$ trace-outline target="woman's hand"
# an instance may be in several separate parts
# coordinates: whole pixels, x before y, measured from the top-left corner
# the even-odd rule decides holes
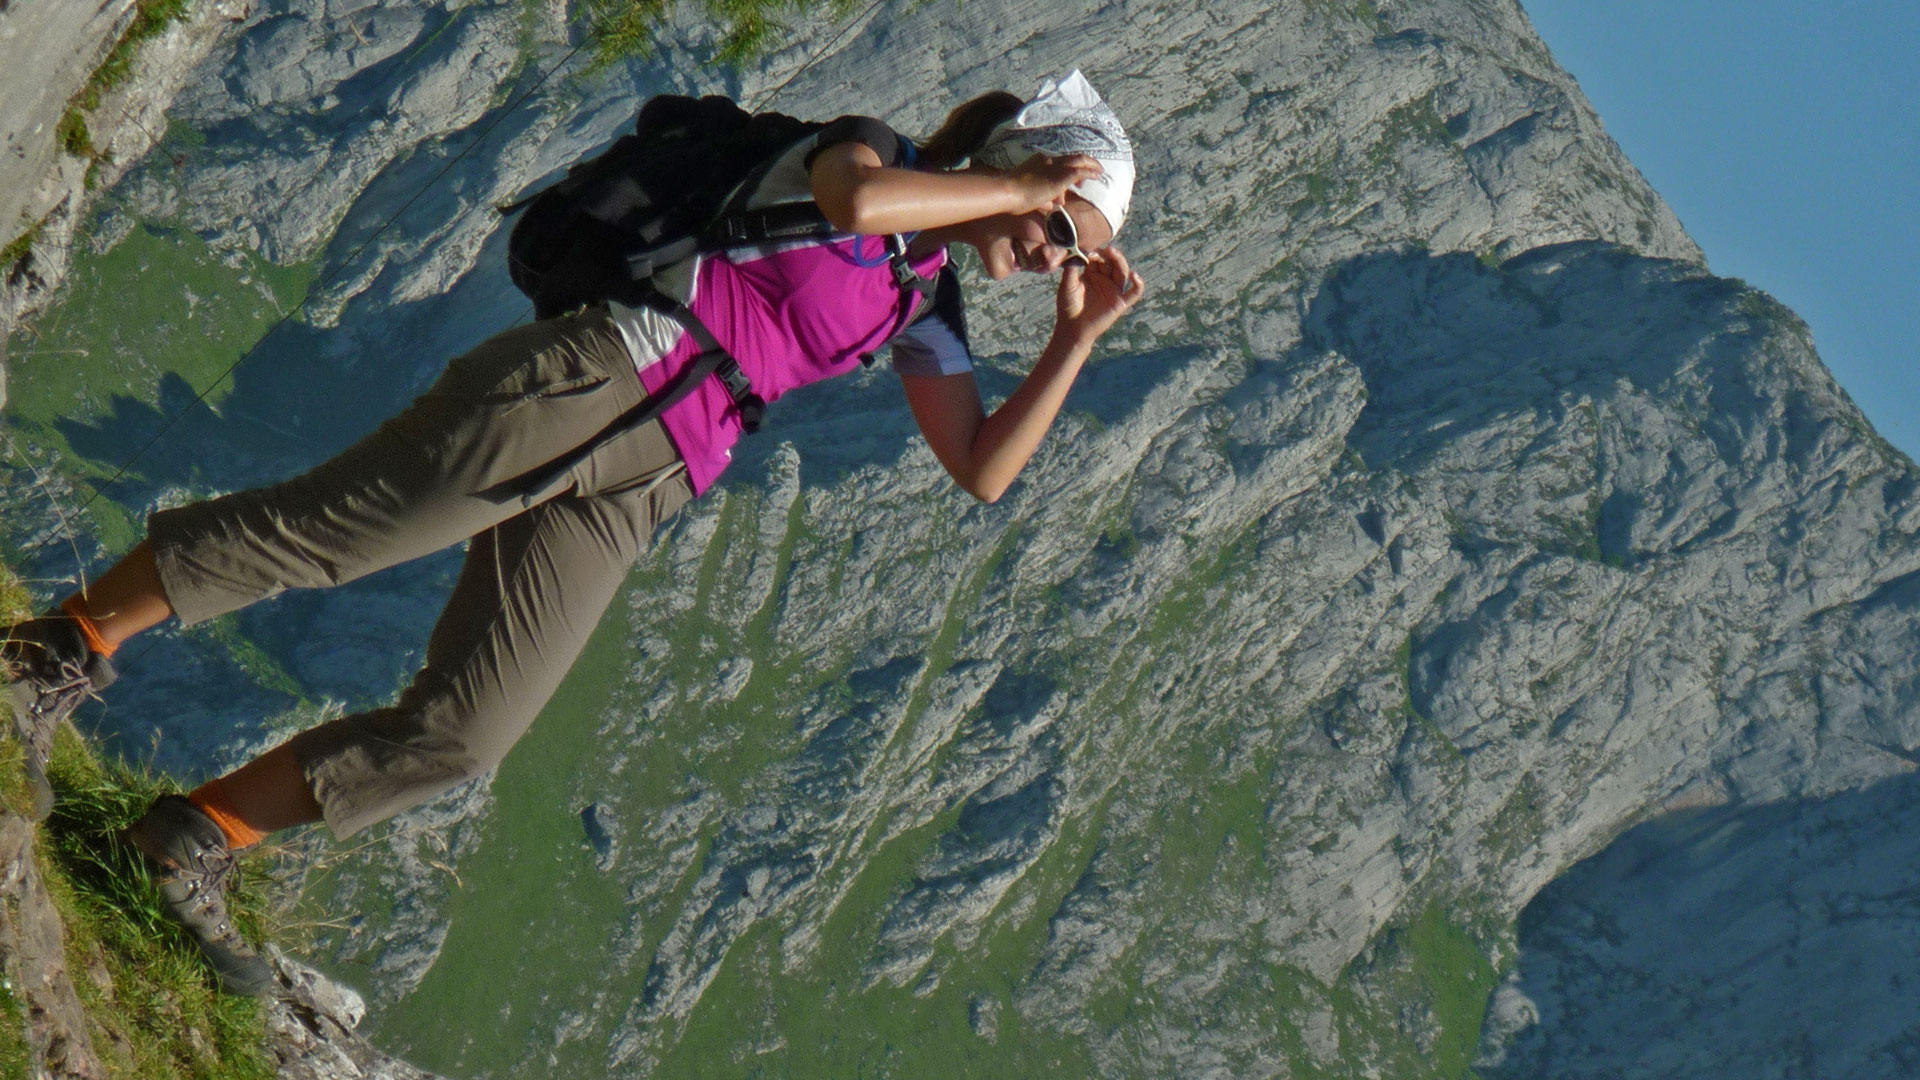
[[[1105,170],[1096,159],[1084,154],[1073,154],[1057,157],[1035,153],[1006,175],[1019,201],[1018,214],[1064,206],[1067,193],[1074,185],[1102,174]]]
[[[1056,333],[1066,332],[1089,344],[1107,330],[1119,318],[1134,307],[1144,295],[1144,280],[1132,270],[1124,254],[1117,249],[1109,247],[1089,254],[1093,262],[1083,267],[1077,260],[1069,262],[1062,270],[1056,298]]]
[[[1090,354],[1096,338],[1144,296],[1144,283],[1119,251],[1109,248],[1092,253],[1092,265],[1066,267],[1058,290],[1056,330],[1024,380],[991,415],[985,414],[972,373],[943,376],[902,375],[902,382],[915,419],[936,457],[961,487],[986,503],[998,500],[1029,461],[1061,409],[1071,385]]]

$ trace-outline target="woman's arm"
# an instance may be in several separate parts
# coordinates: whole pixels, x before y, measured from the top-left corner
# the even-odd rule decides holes
[[[1013,394],[989,415],[985,413],[972,373],[942,376],[902,376],[906,397],[921,432],[941,464],[962,488],[986,503],[996,502],[1028,462],[1057,416],[1068,391],[1099,336],[1144,295],[1144,282],[1117,250],[1097,252],[1093,266],[1070,265],[1063,270],[1057,300],[1057,319],[1054,332],[1027,376]]]
[[[866,236],[928,229],[1000,214],[1016,214],[1061,204],[1070,186],[1101,173],[1099,162],[1082,154],[1050,159],[1037,155],[1009,173],[972,172],[928,172],[884,167],[878,154],[863,142],[838,143],[820,151],[811,168],[811,186],[815,201],[834,228]]]

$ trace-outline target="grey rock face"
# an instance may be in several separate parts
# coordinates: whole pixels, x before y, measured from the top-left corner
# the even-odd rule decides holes
[[[55,1080],[101,1080],[107,1073],[92,1045],[84,1011],[67,968],[64,928],[33,858],[34,825],[8,810],[0,810],[0,974],[9,1014],[5,1022],[20,1023],[29,1060],[25,1063],[37,1076]]]
[[[267,1008],[267,1048],[274,1058],[278,1080],[437,1080],[434,1076],[381,1053],[353,1031],[365,1017],[365,1004],[358,994],[304,965],[283,956],[276,956],[273,963],[286,991]]]
[[[7,92],[0,104],[0,234],[7,244],[30,229],[38,230],[25,260],[0,269],[0,335],[7,336],[50,303],[66,272],[93,189],[113,185],[161,139],[169,104],[201,59],[214,49],[224,28],[249,14],[252,0],[202,0],[189,6],[186,16],[140,46],[124,85],[103,93],[97,108],[85,115],[95,159],[85,161],[66,152],[55,135],[63,114],[126,29],[134,5],[129,0],[87,5],[45,0],[25,0],[0,10],[0,64],[7,72]],[[0,406],[5,404],[5,348],[0,344]]]
[[[120,188],[130,215],[182,220],[215,247],[322,263],[316,325],[273,338],[213,414],[182,422],[200,471],[147,461],[116,498],[131,506],[280,477],[374,423],[461,350],[525,310],[501,274],[502,232],[491,208],[611,136],[642,91],[727,89],[749,102],[820,117],[856,108],[926,131],[954,98],[1081,65],[1118,105],[1143,156],[1129,243],[1154,293],[1112,336],[1017,490],[991,508],[953,492],[882,375],[851,377],[784,400],[718,490],[684,514],[641,567],[621,614],[632,628],[608,699],[560,738],[592,741],[561,802],[624,826],[598,859],[540,880],[562,898],[626,889],[613,910],[578,903],[566,928],[516,927],[534,956],[595,944],[596,973],[516,967],[512,1002],[445,1022],[497,1034],[475,1069],[680,1076],[689,1031],[735,1064],[814,1051],[788,1028],[828,1026],[856,1065],[863,1034],[902,1014],[931,1018],[903,1054],[1044,1052],[1094,1075],[1416,1075],[1470,1059],[1480,1017],[1450,1001],[1433,958],[1454,945],[1522,977],[1497,997],[1487,1046],[1524,1064],[1605,1036],[1564,1029],[1553,951],[1530,968],[1511,922],[1549,882],[1661,808],[1712,801],[1750,807],[1848,792],[1913,768],[1919,508],[1912,465],[1878,440],[1820,365],[1804,325],[1761,293],[1717,279],[1510,3],[1470,0],[1239,8],[1125,0],[1104,6],[879,5],[850,34],[817,27],[730,85],[700,67],[691,30],[615,81],[538,83],[560,51],[518,37],[517,4],[381,5],[353,17],[310,3],[264,7],[200,68],[175,117],[208,137],[185,164],[146,168]],[[372,998],[393,1008],[434,992],[455,873],[470,911],[527,883],[492,805],[534,805],[544,777],[510,757],[491,793],[476,786],[402,824],[377,860],[343,873],[334,903],[367,919],[327,944],[378,975]],[[309,697],[376,701],[405,674],[449,570],[440,560],[237,622]],[[118,689],[173,722],[164,749],[182,769],[230,758],[289,693],[238,677],[200,640],[166,637]],[[1044,286],[974,284],[969,311],[986,393],[1009,392],[1050,309]],[[145,746],[148,720],[114,713],[96,723]]]
[[[58,0],[21,0],[0,11],[0,47],[7,59],[8,90],[0,104],[0,234],[8,242],[52,208],[37,191],[59,152],[56,128],[71,99],[82,87],[117,39],[132,12],[133,0],[96,4],[63,3]]]

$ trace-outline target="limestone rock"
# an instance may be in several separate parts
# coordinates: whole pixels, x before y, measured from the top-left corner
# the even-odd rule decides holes
[[[91,1043],[85,1015],[67,966],[64,926],[37,868],[32,853],[34,825],[10,811],[0,808],[0,981],[0,992],[8,1001],[7,1016],[20,1018],[34,1074],[53,1080],[105,1080],[106,1072]]]
[[[284,990],[270,1004],[267,1011],[267,1047],[276,1064],[279,1080],[436,1080],[432,1075],[385,1055],[353,1031],[365,1016],[366,1006],[358,994],[305,965],[277,953],[272,957],[275,969]]]
[[[186,16],[144,43],[134,55],[127,78],[121,85],[102,94],[98,106],[85,116],[93,156],[84,160],[67,152],[54,135],[71,102],[118,41],[132,15],[132,0],[87,5],[45,0],[23,0],[0,9],[0,59],[5,63],[10,91],[0,105],[0,232],[7,244],[31,228],[35,238],[24,260],[0,269],[0,405],[5,405],[5,339],[46,306],[64,278],[94,191],[114,185],[159,142],[168,125],[166,111],[201,59],[216,47],[226,29],[252,12],[252,0],[198,0],[187,7]]]

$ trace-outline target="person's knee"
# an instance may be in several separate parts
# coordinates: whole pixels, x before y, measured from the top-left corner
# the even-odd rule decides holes
[[[494,773],[505,758],[505,748],[495,750],[488,748],[465,758],[460,762],[450,787],[463,784],[489,776]]]
[[[443,761],[454,775],[453,785],[457,785],[492,774],[502,763],[527,726],[511,716],[488,716],[483,714],[470,718],[458,736],[458,749],[441,756]]]

